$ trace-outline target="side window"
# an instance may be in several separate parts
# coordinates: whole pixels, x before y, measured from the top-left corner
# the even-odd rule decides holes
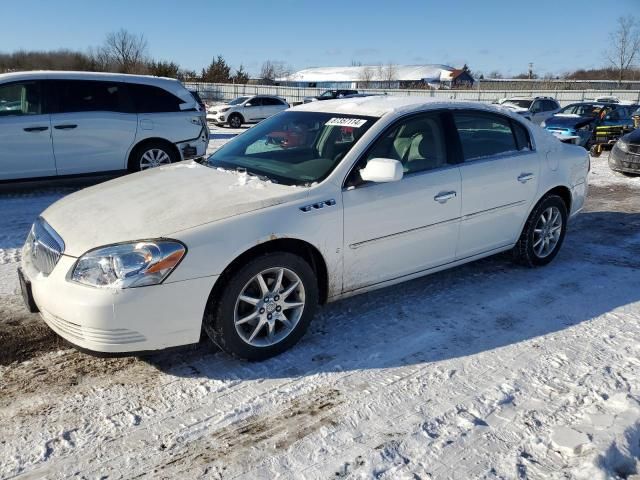
[[[256,97],[245,103],[245,106],[249,107],[253,107],[262,106],[263,104],[263,99],[260,97]]]
[[[279,100],[269,97],[263,97],[262,100],[262,105],[265,106],[274,106],[278,105],[278,106],[282,104]]]
[[[55,111],[62,113],[100,111],[119,112],[127,112],[131,110],[128,104],[128,97],[126,93],[126,85],[114,82],[69,80],[64,81],[55,81],[54,84],[57,89],[57,99],[58,107]]]
[[[514,136],[515,136],[518,150],[522,151],[525,150],[531,150],[532,148],[530,139],[529,134],[527,130],[524,126],[514,120],[512,123]]]
[[[547,106],[546,109],[547,111],[551,111],[555,110],[559,108],[559,106],[555,101],[551,100],[547,100],[546,102]]]
[[[530,109],[531,112],[534,113],[538,113],[542,111],[543,109],[542,105],[542,101],[538,100],[537,100],[535,101],[534,101]]]
[[[514,134],[511,128],[511,122],[506,118],[501,116],[483,112],[454,112],[454,118],[461,142],[465,162],[501,154],[518,150]]]
[[[412,117],[399,123],[375,142],[369,151],[365,159],[367,161],[373,158],[388,158],[399,160],[403,165],[405,174],[414,173],[437,168],[443,166],[447,163],[447,156],[444,132],[439,114],[427,114]]]
[[[16,83],[0,85],[0,116],[37,115],[42,113],[42,104],[41,83],[36,81]]]
[[[173,94],[161,88],[149,85],[131,84],[130,87],[132,93],[135,106],[138,113],[150,113],[177,112],[181,111],[179,106],[184,102]]]

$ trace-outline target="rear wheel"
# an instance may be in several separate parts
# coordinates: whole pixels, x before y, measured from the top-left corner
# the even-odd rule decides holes
[[[542,266],[551,262],[560,250],[566,232],[567,218],[567,208],[562,198],[556,195],[548,195],[537,204],[527,220],[520,237],[514,249],[514,256],[516,261],[529,267]]]
[[[239,128],[241,127],[243,123],[243,119],[241,115],[236,113],[233,113],[228,119],[228,123],[230,127],[235,128]]]
[[[284,252],[277,252],[263,255],[252,260],[225,280],[225,287],[218,299],[212,299],[205,315],[204,327],[211,340],[228,353],[249,360],[263,360],[278,354],[293,346],[304,335],[315,312],[318,302],[318,292],[317,279],[313,270],[305,260],[293,254]]]
[[[170,164],[179,160],[174,149],[169,147],[167,144],[159,142],[150,142],[137,147],[131,155],[129,162],[129,170],[135,172]]]

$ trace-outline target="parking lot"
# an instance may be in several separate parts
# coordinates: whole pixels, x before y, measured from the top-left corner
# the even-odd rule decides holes
[[[28,314],[18,293],[16,270],[20,247],[34,218],[47,206],[83,185],[37,187],[0,192],[0,391],[0,476],[65,477],[80,473],[85,478],[170,478],[206,475],[212,478],[586,478],[626,478],[640,457],[640,294],[637,287],[640,267],[640,178],[622,177],[608,170],[606,153],[593,161],[586,208],[570,226],[565,244],[554,264],[535,271],[512,265],[507,253],[323,307],[298,347],[259,365],[233,360],[204,341],[198,345],[142,357],[98,358],[75,350],[57,338],[36,314]],[[213,135],[209,151],[224,141],[221,134],[235,133],[226,128]]]

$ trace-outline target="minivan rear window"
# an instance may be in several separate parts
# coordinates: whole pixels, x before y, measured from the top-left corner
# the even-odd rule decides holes
[[[181,112],[180,105],[185,102],[171,93],[161,88],[149,85],[133,84],[129,85],[134,104],[137,112],[142,113]]]

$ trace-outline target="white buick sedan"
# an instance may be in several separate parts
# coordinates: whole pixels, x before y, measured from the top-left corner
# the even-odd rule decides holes
[[[520,263],[533,267],[549,264],[561,248],[569,219],[582,209],[587,189],[589,159],[585,149],[560,143],[547,132],[503,108],[471,103],[445,102],[406,97],[366,97],[306,104],[278,114],[235,138],[211,156],[204,165],[189,161],[124,177],[74,193],[49,207],[34,224],[24,248],[20,276],[26,303],[58,334],[82,348],[103,352],[129,352],[151,350],[198,342],[203,331],[226,352],[251,360],[266,359],[291,347],[304,335],[319,304],[401,282],[511,249]]]

